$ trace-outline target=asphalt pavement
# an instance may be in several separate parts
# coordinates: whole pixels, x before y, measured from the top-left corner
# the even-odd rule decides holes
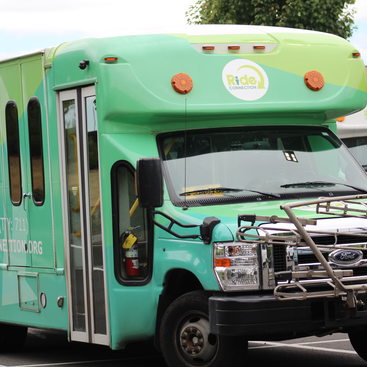
[[[102,366],[111,367],[167,367],[163,359],[150,342],[130,344],[125,350],[113,351],[107,347],[80,343],[69,343],[65,334],[60,332],[30,329],[28,338],[24,349],[16,353],[8,353],[0,355],[0,367],[83,367],[98,367]],[[367,366],[367,362],[363,361],[354,351],[346,334],[335,334],[320,338],[314,337],[278,342],[266,342],[258,341],[249,343],[247,360],[243,362],[243,367],[267,365],[276,365],[284,367],[332,367]]]

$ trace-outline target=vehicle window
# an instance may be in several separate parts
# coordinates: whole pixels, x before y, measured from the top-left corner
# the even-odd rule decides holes
[[[10,188],[10,196],[11,200],[14,205],[20,205],[22,198],[21,166],[20,153],[19,131],[18,112],[16,104],[14,101],[9,101],[6,106],[5,112],[6,122],[7,145],[8,157],[9,184]]]
[[[85,98],[85,115],[87,127],[87,139],[88,143],[87,156],[88,166],[87,164],[89,184],[89,206],[88,211],[89,213],[92,251],[91,257],[92,269],[92,283],[94,299],[95,329],[96,333],[106,334],[104,282],[103,272],[104,268],[102,234],[102,225],[100,189],[100,170],[98,156],[99,156],[97,126],[96,105],[96,96],[89,96]]]
[[[225,202],[278,199],[282,197],[313,197],[323,195],[356,194],[361,193],[346,185],[355,185],[367,191],[367,177],[346,148],[334,134],[324,127],[275,126],[277,127],[248,127],[229,129],[198,130],[158,135],[159,150],[164,164],[164,172],[171,200],[177,206],[189,206],[208,205]],[[315,181],[324,183],[316,186]],[[295,183],[304,185],[289,185]]]
[[[114,223],[116,267],[116,274],[120,281],[143,280],[147,280],[149,273],[149,262],[147,230],[146,219],[146,211],[139,206],[136,196],[134,170],[125,162],[119,162],[113,167],[112,171],[114,214],[113,212]]]
[[[37,98],[33,98],[29,101],[27,110],[28,116],[29,145],[31,165],[32,198],[36,205],[43,205],[45,198],[44,171],[43,150],[42,135],[41,112],[40,104]]]

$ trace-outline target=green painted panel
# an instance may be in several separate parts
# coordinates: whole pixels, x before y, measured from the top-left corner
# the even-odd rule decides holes
[[[32,97],[37,97],[40,102],[41,108],[42,139],[43,155],[43,165],[44,177],[43,184],[45,192],[45,202],[40,206],[32,197],[27,203],[28,219],[30,231],[30,237],[32,252],[32,267],[54,268],[55,264],[54,256],[55,252],[53,236],[52,207],[52,202],[50,186],[50,182],[48,132],[48,128],[46,124],[48,116],[46,110],[44,91],[43,74],[43,59],[39,56],[30,60],[26,60],[21,64],[22,76],[22,88],[24,103],[27,106]],[[25,138],[25,144],[29,150],[29,140],[31,139],[28,124],[28,115],[25,119],[28,126],[24,126]],[[27,183],[27,192],[32,192],[32,179],[31,176]],[[38,167],[42,166],[40,161],[32,162]],[[30,177],[30,166],[31,162],[28,158],[29,170]],[[33,179],[38,179],[39,173],[36,172],[37,176]]]
[[[145,131],[170,129],[175,122],[193,122],[207,121],[210,115],[212,120],[231,119],[232,124],[237,124],[241,121],[257,120],[269,115],[274,120],[291,112],[295,116],[308,115],[314,122],[319,123],[362,108],[367,102],[367,84],[361,60],[351,57],[354,48],[347,42],[337,37],[321,34],[300,35],[297,43],[298,35],[284,33],[273,36],[280,45],[268,54],[210,55],[197,52],[185,38],[164,35],[136,36],[85,40],[65,45],[54,53],[55,83],[61,85],[72,81],[96,78],[103,81],[97,84],[98,97],[104,101],[103,111],[98,111],[102,121],[109,121],[111,125],[103,123],[102,130],[114,131],[116,124],[125,123],[125,127],[131,131],[133,127],[139,125],[138,129]],[[262,98],[251,101],[244,101],[237,98],[229,92],[223,82],[223,69],[232,61],[237,59],[253,62],[262,67],[266,73],[269,80],[269,88]],[[183,72],[189,74],[192,78],[194,86],[192,91],[184,96],[175,92],[171,86],[172,75]],[[306,86],[303,79],[306,72],[315,69],[322,73],[325,81],[325,87],[319,92],[310,91]],[[81,71],[77,66],[79,61],[85,59],[91,60],[87,69]],[[120,59],[113,64],[104,63],[103,56],[112,55]],[[224,36],[218,40],[224,43]],[[68,74],[62,73],[68,67]],[[149,68],[146,55],[149,55]],[[202,36],[202,43],[207,38]]]
[[[0,298],[0,322],[5,321],[5,322],[16,323],[43,328],[50,328],[62,330],[67,330],[68,324],[67,301],[64,277],[53,273],[40,273],[34,272],[26,274],[23,269],[18,269],[0,270],[0,288],[1,294],[6,296]],[[64,300],[62,306],[58,306],[58,301],[61,296]],[[44,293],[43,300],[44,303],[41,302],[41,294]]]
[[[27,311],[40,312],[39,297],[39,283],[38,274],[18,274],[19,303],[19,306],[21,310]]]
[[[37,97],[42,106],[42,131],[45,175],[46,197],[44,205],[36,206],[32,198],[25,197],[18,206],[12,204],[10,200],[7,156],[5,120],[0,118],[1,130],[0,148],[2,178],[0,183],[3,199],[0,208],[1,223],[0,228],[0,289],[2,296],[0,300],[0,320],[41,327],[48,327],[67,330],[68,321],[65,278],[62,269],[55,267],[63,265],[63,255],[62,224],[60,214],[61,210],[56,212],[59,216],[59,223],[58,228],[60,248],[57,252],[58,260],[56,265],[53,233],[51,188],[52,176],[50,169],[50,159],[58,159],[58,151],[49,149],[49,137],[50,129],[47,125],[48,119],[46,108],[43,79],[43,67],[42,54],[37,54],[18,59],[0,63],[0,110],[4,112],[6,104],[10,100],[15,101],[18,109],[20,136],[22,192],[27,194],[32,192],[29,149],[29,138],[27,108],[29,100],[33,97]],[[65,300],[62,307],[58,306],[57,301],[60,296]],[[59,168],[53,165],[54,175],[58,176]],[[46,302],[43,307],[40,301],[40,294]],[[55,181],[52,187],[59,187],[59,183]],[[59,191],[55,191],[58,196],[55,201],[59,200]],[[49,152],[53,154],[53,158],[49,156]],[[55,128],[52,133],[56,134]]]

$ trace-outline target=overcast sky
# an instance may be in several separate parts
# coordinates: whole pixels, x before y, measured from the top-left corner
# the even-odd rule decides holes
[[[172,26],[184,26],[186,22],[185,12],[197,0],[0,0],[0,59],[14,56],[24,53],[56,45],[65,41],[91,36],[102,37],[100,36],[120,35],[133,29],[145,29],[157,31],[162,27],[166,29]],[[359,27],[350,40],[360,51],[367,65],[367,0],[357,0],[355,6],[357,10],[354,23]]]

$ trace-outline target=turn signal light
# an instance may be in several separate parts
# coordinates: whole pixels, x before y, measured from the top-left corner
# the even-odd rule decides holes
[[[231,260],[228,258],[217,258],[215,259],[214,260],[214,267],[230,267],[231,265]]]

